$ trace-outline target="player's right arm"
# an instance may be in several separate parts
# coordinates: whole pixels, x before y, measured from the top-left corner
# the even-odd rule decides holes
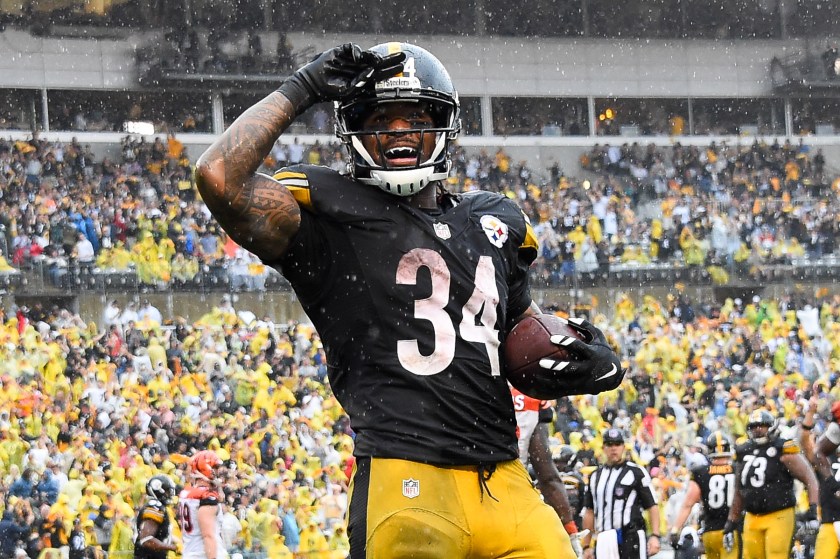
[[[300,210],[291,193],[271,178],[256,172],[279,136],[295,119],[295,111],[290,101],[279,92],[274,92],[243,113],[200,157],[196,166],[196,185],[204,201],[218,222],[232,239],[264,260],[275,260],[283,255],[300,224]]]
[[[284,254],[300,224],[300,210],[291,193],[267,176],[256,172],[278,138],[300,114],[316,103],[346,98],[402,71],[405,54],[401,52],[384,57],[349,43],[322,53],[283,82],[279,89],[245,111],[199,158],[196,168],[196,185],[204,201],[217,220],[234,241],[266,261],[275,260]]]

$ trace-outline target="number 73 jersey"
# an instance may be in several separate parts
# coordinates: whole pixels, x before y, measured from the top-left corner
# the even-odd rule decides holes
[[[754,441],[749,441],[735,448],[739,474],[738,485],[742,493],[744,508],[748,513],[763,514],[795,506],[795,499],[793,478],[781,461],[782,456],[788,454],[798,454],[800,450],[798,444],[794,441],[781,438],[772,438],[767,443],[759,444]]]
[[[397,458],[440,464],[494,463],[517,458],[517,445],[511,397],[501,371],[500,345],[508,320],[522,314],[531,303],[526,270],[537,254],[537,242],[520,208],[505,196],[484,192],[442,196],[440,211],[427,212],[411,207],[405,200],[322,167],[298,166],[276,172],[275,179],[292,192],[301,208],[301,227],[283,259],[273,263],[290,282],[324,343],[332,389],[352,420],[357,455]]]

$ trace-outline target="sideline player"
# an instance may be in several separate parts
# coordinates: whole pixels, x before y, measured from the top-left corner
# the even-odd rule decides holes
[[[136,536],[134,544],[134,559],[166,559],[168,552],[177,552],[177,546],[171,542],[171,535],[170,518],[167,510],[167,506],[175,495],[175,485],[167,475],[156,475],[149,479],[146,485],[147,498],[145,504],[136,516]]]
[[[365,50],[352,43],[329,49],[298,70],[275,91],[244,112],[200,157],[196,168],[197,185],[208,208],[232,239],[276,269],[289,281],[325,345],[332,389],[353,422],[356,461],[348,513],[351,556],[503,557],[516,551],[521,558],[572,557],[573,551],[555,511],[541,501],[518,457],[513,406],[501,368],[500,343],[519,318],[538,312],[532,306],[527,268],[537,255],[537,241],[522,211],[504,195],[479,191],[454,196],[443,185],[450,169],[449,146],[460,130],[458,95],[443,64],[424,48],[404,43],[387,43]],[[350,155],[349,175],[325,167],[298,165],[277,171],[272,178],[257,171],[279,137],[308,107],[321,102],[335,102],[337,133]],[[575,324],[593,344],[571,339],[568,349],[579,358],[563,363],[562,375],[576,390],[593,393],[616,388],[621,381],[620,362],[593,325]]]
[[[718,430],[708,435],[705,444],[710,462],[692,469],[692,477],[682,504],[670,533],[672,546],[677,550],[682,543],[680,537],[681,531],[695,503],[701,502],[703,507],[703,523],[702,542],[707,559],[737,559],[739,555],[738,543],[727,550],[723,543],[723,531],[735,493],[735,472],[733,462],[733,446],[729,438]]]
[[[724,540],[732,546],[742,510],[747,511],[744,516],[742,536],[743,555],[744,559],[785,559],[789,558],[795,527],[795,509],[796,499],[793,480],[797,479],[805,485],[808,493],[809,509],[807,521],[817,519],[818,483],[813,471],[803,455],[797,442],[782,438],[770,432],[776,420],[767,410],[756,409],[750,415],[747,423],[748,441],[736,448],[736,494],[724,530]]]
[[[516,415],[520,462],[527,467],[529,463],[533,469],[537,485],[545,500],[555,511],[563,523],[564,527],[570,538],[573,549],[578,557],[582,557],[583,552],[577,525],[574,519],[574,512],[561,477],[552,459],[547,426],[552,419],[553,413],[546,403],[523,394],[514,387],[510,387]]]
[[[225,559],[227,555],[221,533],[222,529],[222,498],[219,486],[223,481],[224,471],[223,462],[214,451],[207,450],[198,452],[190,459],[187,469],[188,484],[179,494],[178,517],[183,539],[183,559]]]

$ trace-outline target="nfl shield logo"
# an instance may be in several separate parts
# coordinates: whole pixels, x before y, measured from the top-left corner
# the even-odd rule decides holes
[[[451,232],[447,224],[443,223],[434,223],[434,229],[435,233],[440,239],[446,240],[451,237]]]
[[[408,480],[403,480],[402,491],[403,496],[407,498],[412,499],[418,497],[420,492],[419,485],[419,480],[407,479]]]

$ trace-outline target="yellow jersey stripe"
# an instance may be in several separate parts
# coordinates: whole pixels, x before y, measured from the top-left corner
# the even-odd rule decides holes
[[[285,179],[301,179],[306,180],[307,178],[306,174],[297,172],[285,171],[279,171],[274,174],[273,177],[276,180],[281,181]]]
[[[311,211],[314,209],[311,198],[311,193],[308,187],[307,188],[290,185],[284,185],[291,193],[299,205],[304,208]]]

